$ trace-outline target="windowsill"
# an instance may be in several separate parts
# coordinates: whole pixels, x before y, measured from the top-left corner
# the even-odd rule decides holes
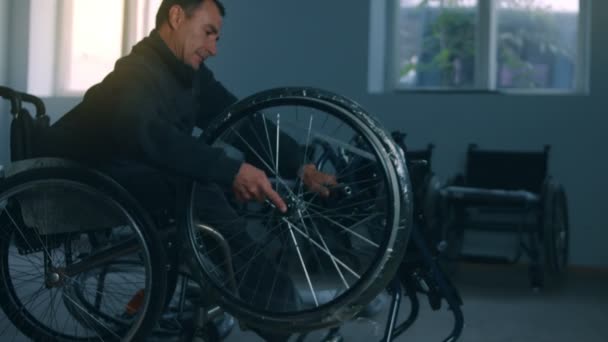
[[[501,95],[512,96],[568,96],[583,97],[591,95],[589,91],[577,91],[555,90],[543,90],[539,89],[535,90],[515,89],[502,89],[498,90],[478,89],[452,89],[430,88],[417,89],[407,88],[397,88],[392,92],[402,94],[441,94],[450,95],[473,94]]]

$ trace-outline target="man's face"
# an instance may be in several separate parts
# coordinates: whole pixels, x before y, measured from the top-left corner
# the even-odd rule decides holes
[[[185,15],[176,28],[177,37],[180,46],[179,57],[184,63],[190,65],[197,71],[201,63],[210,56],[215,56],[217,52],[217,43],[219,36],[222,23],[222,18],[219,9],[213,0],[206,0],[193,10],[190,17]]]

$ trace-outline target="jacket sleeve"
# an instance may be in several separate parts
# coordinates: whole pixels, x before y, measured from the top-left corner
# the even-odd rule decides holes
[[[112,96],[116,96],[116,104],[111,123],[115,145],[124,147],[128,156],[151,164],[183,177],[205,182],[215,182],[225,186],[231,185],[243,161],[236,160],[227,156],[223,149],[212,147],[177,128],[177,123],[171,122],[171,118],[161,115],[161,103],[157,100],[163,96],[147,76],[136,72],[122,78],[114,90]]]

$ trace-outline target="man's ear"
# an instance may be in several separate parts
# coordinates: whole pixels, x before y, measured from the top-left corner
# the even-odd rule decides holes
[[[169,10],[168,22],[170,27],[174,29],[178,28],[181,24],[183,20],[185,14],[181,6],[177,5],[173,5]]]

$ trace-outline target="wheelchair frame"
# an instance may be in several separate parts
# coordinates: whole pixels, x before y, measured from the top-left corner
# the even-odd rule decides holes
[[[548,175],[548,163],[550,146],[546,145],[542,151],[525,151],[481,150],[474,144],[470,144],[467,153],[466,174],[458,176],[446,187],[441,190],[443,210],[446,214],[443,230],[445,240],[450,250],[448,257],[474,262],[508,264],[518,263],[523,255],[529,258],[529,277],[532,288],[541,288],[551,281],[555,283],[562,276],[568,260],[568,249],[569,233],[566,198],[564,188]],[[467,253],[462,251],[462,243],[466,229],[495,233],[514,233],[518,242],[513,257]],[[471,208],[487,214],[485,216],[470,214],[466,211]]]

